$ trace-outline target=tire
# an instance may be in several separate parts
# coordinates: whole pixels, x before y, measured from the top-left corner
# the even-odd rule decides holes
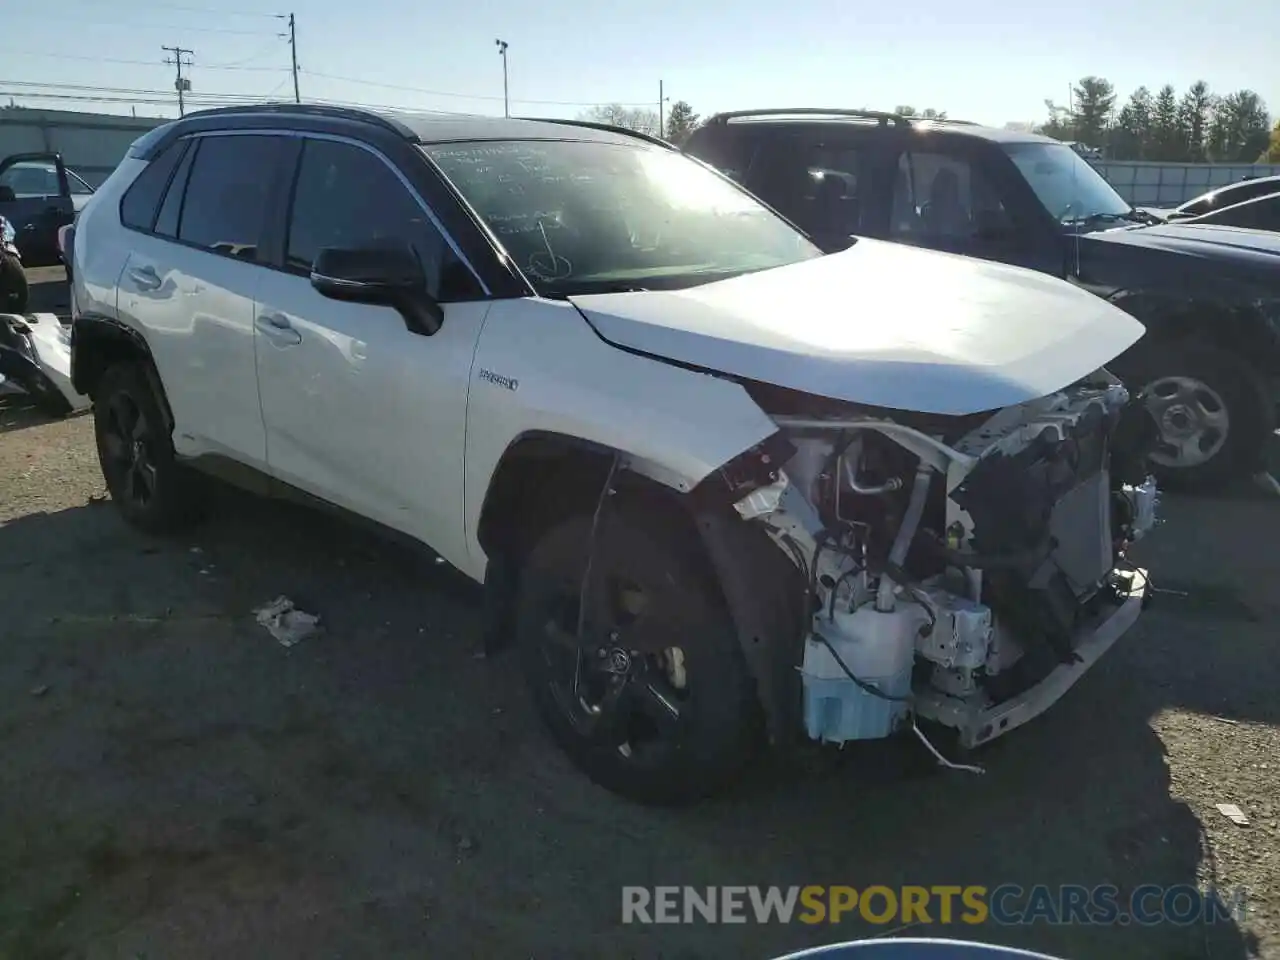
[[[590,516],[577,516],[548,530],[530,551],[520,575],[515,606],[515,631],[524,675],[537,710],[555,741],[590,779],[614,793],[643,804],[670,805],[689,803],[723,789],[746,764],[759,740],[759,709],[753,685],[723,601],[685,538],[651,521],[608,511],[599,519],[591,565],[592,590],[583,632],[588,642],[576,647],[578,607],[592,525]],[[575,656],[582,656],[580,699],[601,709],[594,715],[571,695]]]
[[[185,528],[198,517],[200,502],[194,474],[176,460],[169,431],[143,367],[138,362],[113,365],[103,375],[95,395],[94,410],[96,443],[102,472],[113,501],[129,524],[149,534],[173,533]]]
[[[1152,457],[1152,471],[1163,488],[1190,492],[1213,490],[1260,468],[1268,440],[1275,428],[1275,407],[1259,374],[1242,358],[1213,346],[1186,341],[1157,343],[1137,358],[1126,378],[1135,392],[1143,395],[1162,433]]]
[[[0,312],[19,314],[26,312],[29,302],[29,288],[27,279],[21,262],[8,255],[0,254]]]

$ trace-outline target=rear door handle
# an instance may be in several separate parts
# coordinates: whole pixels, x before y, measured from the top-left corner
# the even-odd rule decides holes
[[[128,275],[138,287],[144,290],[156,290],[161,286],[162,282],[155,269],[149,266],[131,268]]]
[[[302,343],[302,336],[291,324],[287,317],[278,313],[258,315],[255,326],[264,335],[276,343],[283,345],[294,345]]]

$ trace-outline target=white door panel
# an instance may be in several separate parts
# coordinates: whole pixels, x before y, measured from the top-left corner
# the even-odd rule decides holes
[[[278,479],[421,540],[455,564],[466,554],[462,502],[467,389],[476,345],[490,304],[484,303],[446,304],[444,324],[433,337],[411,333],[395,309],[329,300],[313,290],[307,278],[274,271],[264,277],[258,296],[258,373],[270,471]]]
[[[227,455],[255,467],[266,467],[266,441],[257,387],[254,328],[254,293],[263,268],[141,233],[129,235],[133,248],[120,278],[118,308],[123,317],[143,332],[151,348],[175,419],[174,444],[179,454],[189,456],[211,452]]]

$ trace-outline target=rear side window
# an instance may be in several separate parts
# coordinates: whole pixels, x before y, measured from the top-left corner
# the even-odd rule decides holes
[[[801,137],[780,137],[771,143],[747,185],[788,218],[822,239],[846,237],[859,231],[862,196],[859,188],[860,152],[855,145],[845,142],[827,142],[808,140]]]
[[[280,137],[257,135],[203,137],[189,175],[178,228],[178,240],[239,259],[254,260],[266,215],[281,142]]]
[[[996,190],[982,171],[963,158],[928,151],[909,151],[900,155],[893,188],[890,238],[897,240],[973,240],[986,235],[1004,235],[1012,231],[1012,223]]]
[[[150,231],[156,216],[157,208],[164,193],[174,170],[182,158],[187,146],[187,141],[179,141],[171,145],[142,170],[123,196],[120,209],[121,222],[125,226],[137,230]]]

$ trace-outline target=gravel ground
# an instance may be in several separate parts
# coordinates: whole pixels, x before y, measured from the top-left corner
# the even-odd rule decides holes
[[[1280,957],[1280,681],[1276,642],[1279,511],[1259,495],[1165,502],[1167,520],[1143,551],[1163,593],[1138,627],[1048,715],[976,755],[988,770],[983,777],[926,770],[908,745],[847,750],[839,763],[801,775],[764,766],[733,795],[679,812],[637,809],[593,787],[570,768],[533,722],[512,658],[477,655],[481,617],[477,592],[451,571],[310,512],[224,492],[211,520],[185,540],[149,540],[126,528],[103,496],[89,415],[50,424],[10,397],[0,399],[0,739],[0,959],[209,957],[764,958],[807,945],[886,933],[852,919],[838,926],[621,926],[621,886],[631,884],[1091,884],[1196,883],[1248,889],[1245,918],[1211,925],[914,928],[910,933],[974,937],[1080,958]],[[323,617],[324,632],[285,650],[254,623],[250,610],[282,593]],[[1237,827],[1214,806],[1238,803],[1251,822]]]

